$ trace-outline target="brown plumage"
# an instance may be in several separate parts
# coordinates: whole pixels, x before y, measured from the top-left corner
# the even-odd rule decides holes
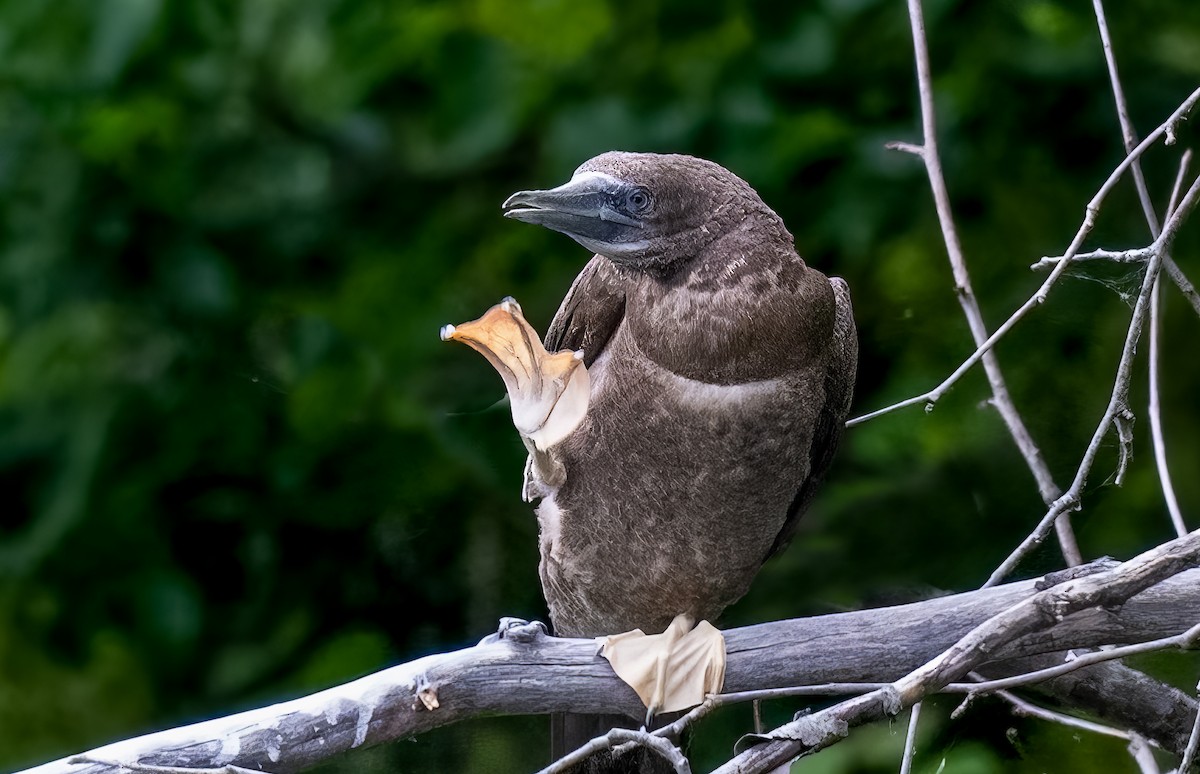
[[[582,349],[591,377],[590,403],[583,423],[548,453],[566,475],[561,485],[539,480],[537,464],[530,467],[527,495],[540,498],[541,578],[556,633],[569,636],[598,636],[637,628],[659,632],[680,612],[711,620],[744,594],[762,562],[786,544],[832,458],[850,402],[857,350],[848,289],[803,263],[783,222],[744,181],[715,163],[686,156],[612,152],[585,162],[569,183],[551,191],[515,193],[506,203],[507,216],[560,230],[596,252],[571,288],[544,338],[547,350]]]
[[[592,637],[638,629],[657,634],[679,614],[712,620],[745,593],[763,561],[786,545],[831,461],[851,400],[858,351],[847,286],[807,266],[796,252],[790,232],[747,183],[715,163],[686,156],[612,152],[585,162],[569,182],[553,190],[519,192],[505,201],[506,216],[561,231],[596,253],[573,284],[545,335],[545,349],[577,351],[550,356],[531,344],[533,332],[510,300],[460,330],[448,325],[442,336],[464,340],[487,355],[502,373],[513,397],[514,419],[530,450],[524,493],[539,502],[541,581],[556,634]],[[561,756],[622,719],[567,715],[556,718],[554,753]],[[590,758],[588,771],[653,771],[656,762],[641,755]]]

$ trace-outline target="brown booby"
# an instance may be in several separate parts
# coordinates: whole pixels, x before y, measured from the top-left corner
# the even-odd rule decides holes
[[[524,491],[527,500],[539,499],[540,577],[556,634],[592,638],[632,630],[660,633],[677,617],[712,620],[745,593],[762,563],[786,545],[832,459],[848,412],[856,369],[857,345],[847,285],[805,265],[782,221],[747,183],[718,164],[688,156],[609,152],[583,163],[568,183],[549,190],[517,192],[504,203],[505,216],[562,232],[595,254],[572,285],[541,343],[511,299],[472,324],[446,327],[442,337],[464,340],[486,355],[506,379],[516,425],[530,451]]]

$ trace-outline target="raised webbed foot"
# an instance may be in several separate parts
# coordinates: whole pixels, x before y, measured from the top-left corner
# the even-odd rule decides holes
[[[503,378],[509,395],[514,425],[522,436],[538,450],[544,451],[570,434],[584,419],[588,407],[589,379],[582,352],[565,350],[551,354],[544,347],[537,333],[523,317],[519,304],[510,297],[490,309],[479,319],[459,325],[445,325],[441,331],[441,339],[462,341],[483,354]]]

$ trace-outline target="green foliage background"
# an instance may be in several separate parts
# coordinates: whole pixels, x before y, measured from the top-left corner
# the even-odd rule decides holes
[[[824,0],[804,3],[574,0],[0,0],[0,770],[24,766],[123,737],[310,692],[403,660],[476,641],[503,615],[545,617],[536,579],[535,520],[518,496],[523,451],[498,400],[503,387],[481,357],[438,341],[438,325],[470,319],[510,293],[542,329],[587,256],[567,238],[500,218],[499,203],[513,190],[558,184],[582,161],[607,148],[686,152],[718,160],[748,179],[783,216],[811,264],[850,280],[862,343],[858,413],[930,388],[971,352],[921,167],[912,157],[883,150],[885,140],[918,138],[908,21],[900,0]],[[930,0],[928,10],[945,164],[978,294],[993,328],[1042,281],[1027,264],[1065,249],[1093,192],[1123,155],[1090,4],[1024,0],[996,3]],[[797,541],[725,618],[730,626],[978,586],[1043,513],[1034,485],[973,374],[930,415],[914,409],[856,428]],[[998,349],[1016,399],[1061,484],[1068,482],[1106,399],[1138,274],[1090,269],[1069,280]],[[926,719],[918,768],[964,772],[1133,770],[1116,742],[1078,737],[983,706],[953,725],[940,701]],[[1184,0],[1108,4],[1134,122],[1148,132],[1200,82],[1200,5]],[[346,758],[324,771],[530,771],[547,761],[543,718],[485,719]],[[1169,536],[1142,420],[1126,486],[1107,486],[1116,447],[1106,446],[1076,522],[1087,555],[1129,556]],[[1176,483],[1193,525],[1199,503],[1196,320],[1176,293],[1168,291],[1164,403]],[[894,771],[904,734],[900,724],[868,730],[800,767],[804,772]],[[1108,203],[1092,244],[1132,248],[1149,240],[1128,184]],[[724,759],[750,713],[735,707],[703,726],[691,752],[700,771]],[[1165,202],[1179,149],[1156,149],[1147,160],[1152,191]],[[1197,223],[1176,247],[1178,261],[1199,279]],[[1194,657],[1152,663],[1184,684],[1197,676]],[[1021,568],[1027,576],[1059,566],[1050,548]],[[768,720],[785,720],[800,703],[769,704]],[[1146,405],[1141,361],[1134,410]]]

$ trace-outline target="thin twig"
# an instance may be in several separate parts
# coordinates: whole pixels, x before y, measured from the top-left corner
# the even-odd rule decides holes
[[[1077,254],[1071,258],[1071,262],[1082,262],[1102,260],[1114,263],[1144,263],[1150,256],[1149,247],[1125,250],[1117,250],[1099,249]],[[1180,290],[1198,315],[1200,312],[1200,294],[1172,258],[1169,264],[1164,262],[1163,269]],[[1051,269],[1064,260],[1064,256],[1045,256],[1030,265],[1030,269],[1037,271]],[[1185,154],[1191,154],[1189,149]]]
[[[1200,529],[1183,538],[1173,539],[1110,570],[1070,580],[1045,590],[986,620],[939,656],[886,687],[794,720],[758,738],[761,743],[744,751],[717,770],[723,774],[766,772],[798,756],[814,753],[844,738],[852,727],[888,716],[893,716],[986,661],[1008,643],[1049,627],[1082,610],[1118,605],[1171,576],[1189,568],[1200,559]]]
[[[1074,258],[1087,235],[1091,232],[1100,208],[1117,182],[1135,160],[1164,135],[1174,136],[1174,127],[1200,100],[1200,87],[1187,97],[1166,121],[1149,134],[1113,171],[1086,206],[1084,220],[1063,257],[1036,292],[1000,326],[965,360],[940,384],[932,390],[850,420],[846,424],[851,427],[886,414],[914,405],[921,404],[931,407],[1010,330],[1033,309],[1045,301],[1050,289],[1055,285]]]
[[[1172,523],[1178,534],[1186,534],[1187,530],[1170,476],[1161,417],[1159,376],[1161,321],[1160,277],[1156,279],[1152,294],[1149,365],[1149,414],[1153,447],[1162,490]],[[1190,148],[1182,155],[1167,209],[1168,217],[1177,209],[1183,180],[1192,155]]]
[[[1170,476],[1162,424],[1159,377],[1161,323],[1161,276],[1154,281],[1151,298],[1148,376],[1149,389],[1148,412],[1150,423],[1152,445],[1161,488],[1171,521],[1177,535],[1186,534],[1187,528],[1182,515]]]
[[[1013,707],[1015,714],[1041,719],[1070,727],[1095,733],[1127,740],[1131,739],[1130,733],[1119,729],[1057,712],[1041,707],[1007,691],[999,691],[996,695],[1009,703]]]
[[[1192,307],[1196,314],[1200,315],[1200,292],[1198,292],[1193,284],[1184,274],[1176,262],[1172,260],[1164,264],[1164,270],[1179,289]]]
[[[1200,645],[1200,623],[1181,634],[1136,644],[1094,651],[1078,655],[1072,660],[1056,666],[1021,674],[1006,678],[970,683],[952,683],[941,689],[947,693],[961,692],[982,693],[1013,688],[1044,681],[1098,663],[1170,648],[1189,649]]]
[[[672,723],[654,731],[655,735],[668,739],[678,741],[683,733],[687,728],[707,715],[717,708],[729,702],[722,701],[722,696],[710,694],[706,698],[704,702],[693,708],[683,716]]]
[[[906,733],[905,744],[899,774],[911,774],[913,762],[915,755],[916,736],[923,702],[917,702],[911,707],[908,728]]]
[[[910,0],[908,6],[913,43],[922,126],[922,144],[918,146],[895,144],[888,146],[914,153],[922,160],[925,167],[955,284],[956,293],[975,345],[980,348],[989,338],[987,327],[973,289],[962,245],[957,230],[938,148],[936,114],[929,54],[920,2]],[[982,362],[992,393],[991,403],[997,410],[1033,476],[1044,504],[1049,507],[1062,493],[1031,434],[1027,428],[1010,394],[995,352],[987,349],[982,355]],[[1057,524],[1060,545],[1066,563],[1071,566],[1080,564],[1082,559],[1069,519],[1069,514],[1064,513]]]
[[[1111,84],[1126,153],[1130,153],[1137,144],[1137,136],[1130,117],[1124,91],[1120,79],[1104,10],[1102,0],[1093,0],[1093,5]],[[1158,222],[1140,164],[1136,160],[1131,169],[1139,198],[1153,239],[1158,237]],[[1164,257],[1164,268],[1200,315],[1200,297],[1171,257]],[[1168,215],[1173,208],[1168,207]]]
[[[1141,774],[1161,774],[1148,741],[1139,734],[1130,732],[1130,739],[1127,749],[1137,765]]]
[[[1084,454],[1073,481],[1067,492],[1054,503],[1037,526],[992,574],[989,584],[1007,576],[1030,550],[1044,540],[1060,514],[1078,507],[1084,486],[1102,442],[1118,412],[1127,409],[1126,400],[1132,369],[1132,361],[1144,322],[1147,316],[1152,285],[1159,272],[1162,256],[1167,253],[1184,220],[1200,199],[1200,177],[1196,177],[1179,207],[1171,216],[1153,245],[1154,254],[1148,263],[1146,273],[1131,318],[1108,405]],[[1055,272],[1067,265],[1065,261],[1057,267]]]
[[[1160,774],[1148,741],[1143,737],[1136,733],[1119,729],[1050,710],[1039,706],[1006,691],[996,694],[1006,700],[1013,708],[1014,714],[1035,718],[1077,729],[1128,740],[1127,748],[1142,774]]]
[[[1127,749],[1143,774],[1160,774],[1153,756],[1150,742],[1139,734],[1086,720],[1048,709],[1032,703],[1007,691],[999,691],[996,695],[1009,703],[1017,715],[1031,717],[1085,731],[1128,740]]]
[[[1164,496],[1172,522],[1179,536],[1187,533],[1171,481],[1167,464],[1161,424],[1158,381],[1159,319],[1160,298],[1158,277],[1154,278],[1151,291],[1150,360],[1149,374],[1150,404],[1149,408],[1156,463]],[[1093,0],[1094,11],[1103,48],[1126,152],[1130,152],[1137,144],[1136,130],[1133,126],[1118,71],[1102,0]],[[1159,235],[1159,224],[1140,163],[1135,161],[1131,168],[1140,203],[1152,238],[1157,239]],[[1187,150],[1182,157],[1167,210],[1167,218],[1173,214],[1191,153]],[[1175,265],[1168,253],[1162,259],[1165,265]]]
[[[1112,89],[1125,152],[1129,153],[1138,145],[1137,136],[1129,115],[1128,108],[1120,78],[1103,7],[1102,0],[1093,0],[1094,14],[1096,18]],[[1159,222],[1153,206],[1143,172],[1139,161],[1135,160],[1131,166],[1131,172],[1142,208],[1153,239],[1159,236]]]
[[[1132,731],[1128,731],[1082,719],[1063,713],[1044,708],[1010,692],[1003,690],[996,692],[995,696],[1004,700],[1013,707],[1015,714],[1026,716],[1094,733],[1125,739],[1129,740],[1129,751],[1145,774],[1158,771],[1144,768],[1145,757],[1153,761],[1150,745],[1155,743]],[[968,694],[966,699],[951,715],[952,719],[957,719],[973,702],[975,694]],[[978,677],[977,673],[971,673],[971,677]]]
[[[1075,255],[1071,260],[1075,262],[1081,262],[1101,260],[1119,264],[1123,263],[1140,264],[1148,260],[1152,255],[1152,249],[1148,247],[1116,251],[1115,250],[1099,249]],[[1030,269],[1037,270],[1052,268],[1064,260],[1064,256],[1047,256],[1030,265]]]
[[[538,772],[538,774],[563,774],[596,753],[623,745],[641,746],[652,751],[670,763],[677,774],[690,774],[691,768],[686,758],[678,748],[664,737],[644,731],[616,728],[601,736],[597,737]]]
[[[1178,771],[1182,774],[1188,774],[1188,773],[1197,760],[1198,749],[1200,749],[1200,712],[1198,710],[1189,739],[1184,751]],[[1197,691],[1200,692],[1200,682],[1197,685]]]
[[[823,697],[827,696],[856,695],[887,687],[891,683],[875,682],[847,682],[843,683],[829,683],[719,694],[713,697],[721,706],[725,705],[750,701],[809,696]]]

